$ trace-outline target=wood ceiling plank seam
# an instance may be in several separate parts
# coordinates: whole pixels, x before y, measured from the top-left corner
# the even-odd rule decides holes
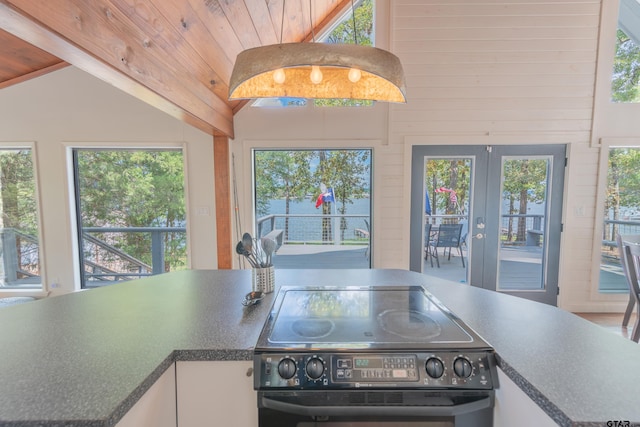
[[[276,32],[276,23],[273,22],[267,6],[266,0],[243,0],[251,17],[254,28],[261,42],[261,45],[270,45],[279,43],[279,30]],[[278,22],[278,29],[280,24],[279,22]]]
[[[227,85],[230,79],[235,57],[231,58],[227,53],[225,47],[221,46],[211,35],[190,6],[185,2],[163,1],[151,0],[157,9],[165,18],[182,36],[185,40],[200,57],[215,70]]]
[[[311,30],[303,36],[300,41],[309,42],[313,40],[313,34],[317,35],[322,33],[334,23],[336,19],[342,15],[347,8],[351,8],[351,0],[342,0],[337,3],[337,5],[331,9],[326,9],[318,12],[322,16],[318,16],[318,20],[312,32]]]
[[[214,0],[209,0],[219,4],[220,7],[237,37],[245,49],[261,46],[261,39],[255,30],[255,26],[244,1]]]
[[[156,105],[176,118],[184,118],[186,112],[198,120],[189,119],[188,124],[196,123],[197,127],[211,133],[214,128],[228,135],[233,135],[232,107],[220,101],[223,111],[217,111],[197,98],[174,89],[182,86],[181,79],[172,81],[168,73],[163,70],[164,66],[151,69],[156,75],[150,74],[144,61],[149,59],[142,52],[136,59],[135,65],[131,61],[134,51],[128,46],[121,48],[115,60],[109,61],[113,57],[113,51],[95,41],[115,39],[112,45],[118,46],[122,40],[105,29],[106,14],[98,12],[97,17],[85,3],[61,0],[53,0],[40,4],[35,4],[26,0],[13,0],[12,12],[17,13],[29,20],[47,29],[60,37],[56,41],[57,56],[75,65],[73,61],[66,58],[68,49],[77,48],[99,62],[92,64],[86,62],[87,57],[74,52],[74,56],[82,59],[79,67],[92,74],[96,71],[108,81],[145,101],[164,99]],[[116,70],[159,96],[155,98],[136,87],[109,73],[106,68],[96,67],[98,63],[103,65],[108,64],[112,70]],[[174,104],[174,109],[165,104],[167,100]],[[56,32],[50,29],[56,27]],[[181,112],[176,109],[186,110]],[[117,85],[112,82],[117,81]]]
[[[79,1],[50,0],[44,4],[24,8],[24,12],[51,27],[55,27],[57,23],[67,22],[67,27],[57,26],[58,32],[68,39],[72,40],[81,47],[106,62],[111,64],[121,71],[198,117],[217,127],[216,123],[221,120],[226,123],[222,129],[227,129],[232,121],[232,112],[229,106],[222,102],[217,105],[218,109],[202,101],[199,97],[187,96],[185,92],[175,89],[184,87],[184,82],[190,79],[176,78],[165,70],[165,63],[157,64],[142,47],[135,49],[136,43],[129,44],[108,27],[113,25],[116,13],[111,10],[112,20],[107,22],[107,14],[92,8],[92,4]],[[129,33],[130,29],[121,26],[120,30],[125,34]],[[72,15],[71,25],[64,18]],[[118,49],[109,50],[108,46],[114,46]],[[16,2],[30,3],[28,1],[16,0]]]
[[[109,23],[113,29],[112,33],[117,39],[119,34],[123,38],[128,50],[134,53],[128,57],[137,60],[142,60],[139,68],[143,75],[152,75],[153,69],[161,82],[174,82],[169,85],[165,85],[171,92],[180,93],[185,90],[206,105],[221,114],[232,113],[227,103],[216,96],[211,96],[213,92],[209,85],[195,78],[192,71],[187,68],[179,61],[174,61],[176,54],[167,56],[158,51],[157,45],[149,42],[149,35],[111,2],[108,2],[112,7],[105,11],[105,30],[109,31]],[[133,65],[132,61],[127,58],[127,65]],[[183,90],[176,91],[177,87]],[[103,17],[98,13],[97,17]]]
[[[114,66],[82,48],[74,42],[64,37],[56,31],[23,10],[15,4],[10,5],[5,2],[0,2],[0,28],[51,54],[56,56],[84,71],[157,108],[171,116],[209,134],[216,134],[233,136],[233,125],[219,119],[215,125],[193,114],[166,97],[120,71]]]
[[[236,35],[227,18],[220,9],[211,10],[210,6],[214,6],[211,0],[187,0],[188,4],[190,5],[198,19],[210,34],[213,39],[217,40],[220,46],[223,46],[228,55],[232,58],[234,64],[237,54],[244,50],[242,44]]]
[[[194,94],[207,102],[212,97],[206,96],[207,91],[214,93],[221,103],[227,105],[226,99],[228,95],[228,86],[221,78],[192,48],[187,42],[181,43],[184,39],[180,33],[158,12],[152,4],[146,2],[137,7],[131,7],[129,2],[121,0],[110,0],[110,4],[121,13],[130,23],[138,28],[143,34],[147,35],[151,44],[150,49],[158,48],[162,51],[162,55],[156,55],[161,59],[165,58],[183,70],[185,74],[194,77],[203,87]],[[147,11],[144,15],[140,13],[140,7],[144,7]],[[215,81],[212,89],[210,81]]]
[[[294,34],[289,18],[288,6],[287,9],[284,13],[285,15],[284,24],[282,29],[280,28],[283,20],[283,0],[275,0],[267,3],[271,17],[271,20],[276,24],[277,32],[282,43],[286,43],[296,41],[294,38]],[[282,34],[281,39],[280,34]],[[286,8],[286,2],[285,5]]]

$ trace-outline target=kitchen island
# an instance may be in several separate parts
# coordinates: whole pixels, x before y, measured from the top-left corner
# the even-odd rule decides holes
[[[251,361],[253,349],[275,294],[269,294],[257,306],[245,307],[240,304],[251,285],[250,270],[210,270],[177,272],[4,308],[0,312],[0,426],[114,426],[176,361]],[[402,270],[277,270],[276,285],[319,286],[422,285],[495,348],[500,369],[547,415],[561,426],[606,426],[608,421],[629,421],[629,426],[640,422],[640,346],[565,311],[549,306],[461,284],[429,284],[426,276]]]

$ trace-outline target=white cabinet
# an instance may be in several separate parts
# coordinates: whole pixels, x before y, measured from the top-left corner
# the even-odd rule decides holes
[[[172,364],[149,389],[129,411],[116,425],[116,427],[176,427],[176,393],[175,370],[175,364]]]
[[[502,370],[498,369],[499,387],[496,391],[496,401],[494,411],[494,427],[510,427],[514,426],[523,427],[557,427],[557,424],[506,375]]]
[[[178,427],[258,427],[257,394],[253,389],[252,361],[190,361],[184,362],[178,361],[176,365],[177,373],[177,409]]]

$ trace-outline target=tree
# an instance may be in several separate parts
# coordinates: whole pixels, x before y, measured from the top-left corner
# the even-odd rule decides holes
[[[368,196],[369,188],[370,150],[322,150],[317,153],[319,164],[314,175],[314,179],[319,189],[320,183],[332,188],[337,205],[337,211],[343,215],[348,212],[348,204],[352,204],[354,199]],[[323,224],[323,240],[331,240],[331,227],[330,222]],[[344,232],[347,227],[346,219],[342,216],[340,225],[341,235],[341,240],[344,240]],[[331,206],[323,203],[323,215],[331,214]]]
[[[640,47],[621,30],[617,29],[616,52],[614,60],[614,65],[612,81],[612,100],[615,102],[638,102],[640,97],[638,86],[640,78]]]
[[[175,227],[184,226],[186,221],[186,212],[184,194],[184,178],[182,153],[178,151],[88,150],[78,150],[77,154],[78,172],[78,183],[80,198],[80,210],[83,227]],[[127,233],[120,239],[116,239],[112,236],[109,242],[118,249],[148,264],[151,264],[151,239],[148,233]],[[169,271],[173,268],[186,266],[186,233],[165,233],[164,237],[166,258],[164,270]]]
[[[607,190],[605,204],[605,219],[620,220],[623,207],[636,207],[640,206],[640,177],[637,171],[640,164],[640,149],[636,148],[613,148],[609,150],[607,185]],[[611,236],[603,236],[607,240],[615,240],[615,236],[618,228],[614,225],[611,230]]]
[[[269,211],[269,200],[277,198],[285,198],[285,213],[284,240],[288,241],[289,227],[290,201],[295,200],[302,200],[310,190],[311,184],[310,160],[313,154],[311,151],[299,150],[294,151],[276,150],[255,152],[256,202],[258,215],[267,215]]]
[[[510,209],[508,213],[526,215],[529,203],[538,203],[543,202],[546,198],[547,187],[546,187],[548,164],[547,159],[515,159],[505,161],[503,172],[504,176],[503,183],[503,197],[509,200]],[[517,222],[517,230],[516,241],[526,241],[526,217],[520,216]],[[508,229],[511,234],[511,221]],[[511,235],[510,233],[507,240],[511,240]]]

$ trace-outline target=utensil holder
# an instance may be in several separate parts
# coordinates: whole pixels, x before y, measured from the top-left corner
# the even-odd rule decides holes
[[[252,290],[267,293],[273,292],[275,283],[275,277],[274,266],[259,268],[252,268]]]

